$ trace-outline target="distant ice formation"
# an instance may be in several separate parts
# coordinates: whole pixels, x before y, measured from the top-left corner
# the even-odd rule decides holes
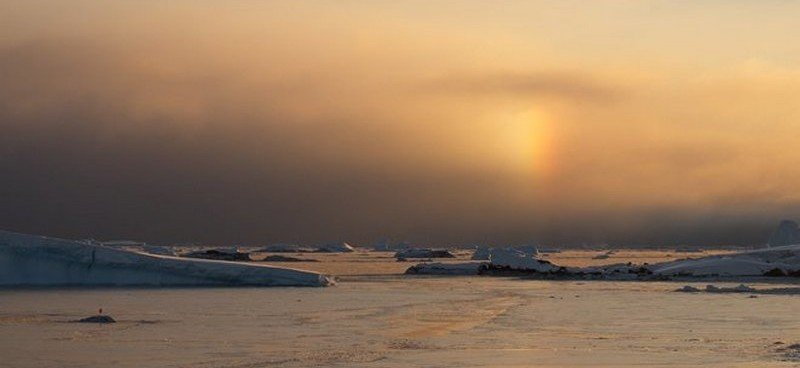
[[[515,248],[494,248],[490,250],[489,260],[492,266],[499,268],[507,268],[515,270],[522,270],[540,272],[549,272],[557,270],[559,267],[555,266],[550,262],[541,260],[537,258],[538,252],[523,248],[522,250]]]
[[[315,259],[306,259],[286,256],[280,255],[269,255],[260,261],[267,262],[320,262]]]
[[[483,246],[479,246],[475,251],[470,259],[475,260],[488,261],[491,251],[492,247]]]
[[[331,242],[315,248],[302,246],[294,244],[286,244],[282,243],[274,244],[252,251],[258,253],[310,253],[314,252],[327,253],[341,253],[352,252],[355,250],[352,246],[345,242]]]
[[[353,247],[349,244],[345,242],[332,242],[318,247],[318,252],[333,253],[346,253],[355,251]]]
[[[531,245],[525,245],[521,246],[515,246],[503,248],[497,247],[478,246],[472,256],[471,260],[489,260],[491,254],[493,250],[498,249],[514,250],[520,253],[533,257],[537,257],[540,253],[538,247]],[[559,251],[551,251],[552,254]]]
[[[561,253],[561,249],[557,248],[540,248],[538,249],[539,253],[550,254],[557,253]]]
[[[783,220],[771,236],[768,242],[769,247],[773,247],[800,244],[800,228],[797,222],[789,220]]]
[[[488,268],[488,263],[482,262],[466,262],[462,263],[424,263],[410,267],[406,272],[407,274],[436,275],[475,275],[480,274],[482,270]]]
[[[141,246],[142,251],[146,253],[160,255],[177,256],[177,253],[173,247],[157,246],[145,244]]]
[[[420,258],[456,258],[453,254],[447,250],[443,249],[419,248],[411,248],[409,249],[401,250],[396,252],[395,258],[399,259]]]
[[[610,258],[614,253],[613,251],[608,251],[604,253],[597,255],[591,258],[594,259],[599,260],[606,259]]]
[[[489,250],[489,260],[486,267],[486,273],[501,273],[505,270],[510,270],[542,275],[551,275],[567,278],[587,278],[637,279],[687,277],[737,277],[760,276],[800,276],[800,245],[774,247],[728,254],[684,259],[662,263],[637,265],[632,263],[585,267],[562,267],[512,248],[493,248]],[[479,270],[475,265],[481,263],[471,262],[457,266],[421,268],[418,264],[412,273],[434,273],[441,269],[443,274],[451,274],[457,269],[466,272],[470,270]]]
[[[263,265],[156,255],[83,242],[0,231],[0,285],[11,286],[102,285],[141,285],[164,286],[193,285],[223,286],[236,285],[275,286],[326,286],[333,283],[332,279],[320,273]]]
[[[279,243],[275,243],[277,244],[272,244],[254,251],[253,252],[281,253],[300,253],[313,252],[314,249],[303,247],[299,245],[293,244]]]
[[[706,285],[705,289],[702,289],[688,285],[682,287],[674,291],[683,292],[694,293],[704,291],[710,293],[749,293],[756,292],[756,289],[740,283],[737,287],[720,287],[710,284]]]
[[[236,247],[232,247],[228,248],[222,248],[201,250],[189,252],[182,255],[182,257],[205,259],[229,261],[243,261],[247,262],[252,260],[247,252],[242,252]]]
[[[793,245],[789,246],[774,247],[723,255],[708,256],[695,259],[687,259],[651,265],[649,269],[655,274],[669,276],[771,276],[797,275],[800,270],[800,245]]]
[[[105,241],[99,242],[103,245],[113,247],[128,247],[143,246],[147,245],[147,243],[138,241],[128,240],[111,240],[109,241]]]
[[[411,248],[411,244],[406,242],[400,242],[393,244],[387,239],[384,239],[379,241],[373,246],[373,250],[378,251],[394,251]]]

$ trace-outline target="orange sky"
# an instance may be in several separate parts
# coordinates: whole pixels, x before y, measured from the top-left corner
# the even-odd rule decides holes
[[[25,173],[4,192],[19,204],[47,196],[77,198],[57,212],[77,221],[56,226],[31,213],[30,219],[0,218],[7,227],[76,234],[101,226],[114,236],[235,241],[347,238],[370,241],[383,236],[433,242],[469,241],[492,242],[603,242],[755,241],[780,217],[797,215],[800,155],[792,148],[800,127],[799,4],[781,1],[545,1],[367,1],[225,1],[7,1],[0,4],[0,123],[6,129],[4,169]],[[118,150],[115,156],[73,178],[74,189],[31,188],[29,179],[49,175],[40,168],[70,164],[26,153],[39,148],[53,156],[85,160],[105,150]],[[120,170],[122,162],[147,181],[132,180],[120,204],[89,188],[117,186],[96,173]],[[216,230],[185,217],[199,208],[236,224]],[[180,225],[144,232],[133,226],[162,212]],[[188,191],[204,198],[199,204],[181,187],[162,187],[176,169],[187,183],[206,183]],[[166,208],[134,205],[141,198],[169,198]],[[174,166],[158,166],[134,159],[149,155]],[[225,202],[251,183],[246,196]],[[592,224],[576,234],[569,224]],[[302,225],[323,223],[308,234]],[[134,211],[110,209],[133,205]],[[75,145],[53,144],[61,138]],[[342,210],[351,215],[332,220]]]

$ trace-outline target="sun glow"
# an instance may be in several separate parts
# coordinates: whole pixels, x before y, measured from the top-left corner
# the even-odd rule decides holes
[[[502,127],[502,142],[506,153],[505,157],[513,168],[529,174],[543,175],[550,171],[553,159],[550,157],[552,144],[551,117],[541,110],[527,110],[507,117]]]

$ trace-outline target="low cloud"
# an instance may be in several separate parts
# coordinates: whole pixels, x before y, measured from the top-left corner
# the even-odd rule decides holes
[[[540,97],[564,99],[570,101],[593,102],[607,102],[614,101],[621,97],[622,93],[621,89],[600,81],[596,78],[576,73],[552,71],[548,72],[528,73],[516,72],[488,73],[483,74],[467,73],[444,77],[427,83],[427,87],[435,91],[460,96],[491,96],[520,98],[531,97]]]

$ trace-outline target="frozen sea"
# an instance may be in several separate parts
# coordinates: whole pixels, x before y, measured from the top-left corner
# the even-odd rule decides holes
[[[0,367],[485,367],[689,367],[792,367],[800,365],[785,348],[800,341],[800,296],[792,293],[754,294],[677,293],[672,291],[687,284],[703,288],[707,282],[548,281],[485,277],[431,277],[376,274],[372,268],[381,263],[363,255],[331,256],[331,263],[321,262],[315,267],[339,267],[353,271],[359,267],[330,266],[339,257],[348,257],[348,264],[358,257],[365,271],[342,277],[336,286],[325,288],[190,288],[0,289]],[[100,307],[119,321],[111,325],[76,324],[68,322],[94,313]],[[747,283],[759,289],[800,287],[785,283]],[[733,286],[737,284],[714,282],[719,286]]]

